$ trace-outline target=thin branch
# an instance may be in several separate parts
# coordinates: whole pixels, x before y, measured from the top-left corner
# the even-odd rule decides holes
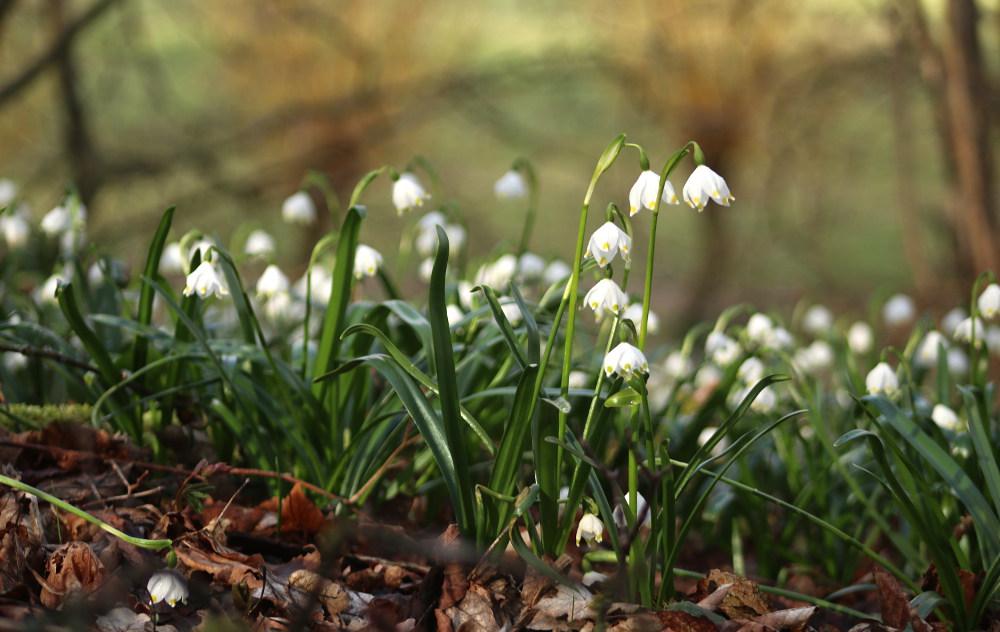
[[[66,53],[75,38],[90,25],[118,0],[99,0],[92,7],[66,28],[47,50],[21,71],[19,75],[0,88],[0,109],[4,106],[9,100],[31,84],[52,64],[58,61],[60,57]]]

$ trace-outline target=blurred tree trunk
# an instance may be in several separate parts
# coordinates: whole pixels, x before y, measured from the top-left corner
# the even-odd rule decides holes
[[[948,6],[948,33],[943,52],[946,82],[945,98],[951,132],[951,150],[955,163],[957,212],[953,213],[958,240],[960,273],[966,278],[973,277],[987,269],[998,271],[997,221],[995,214],[995,196],[992,186],[993,161],[990,140],[989,102],[990,92],[984,70],[977,28],[979,13],[974,0],[950,0]]]
[[[905,26],[919,54],[920,73],[930,98],[941,143],[941,157],[949,183],[945,210],[954,250],[954,273],[966,282],[988,268],[997,272],[1000,260],[995,193],[992,187],[993,159],[990,143],[990,106],[991,92],[982,60],[981,46],[977,30],[979,12],[975,0],[948,0],[946,35],[940,46],[934,42],[920,0],[897,0],[900,14],[905,17]]]

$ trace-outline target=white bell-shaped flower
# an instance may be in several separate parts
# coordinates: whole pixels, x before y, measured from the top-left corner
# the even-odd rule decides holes
[[[0,231],[6,244],[11,248],[17,248],[24,245],[30,235],[31,230],[28,221],[20,213],[13,213],[0,216]]]
[[[642,518],[641,527],[650,527],[651,521],[651,513],[647,502],[641,493],[636,492],[636,519]],[[622,505],[617,505],[613,511],[613,519],[618,528],[622,529],[628,525]],[[624,502],[626,506],[630,506],[629,499],[631,495],[626,492]]]
[[[683,187],[683,198],[690,207],[695,208],[701,213],[710,199],[723,206],[729,206],[731,201],[735,200],[723,178],[706,166],[700,165],[694,169]]]
[[[834,317],[831,311],[826,307],[820,304],[815,304],[810,307],[803,316],[802,325],[803,329],[810,334],[817,335],[825,333],[832,329],[834,321]]]
[[[609,378],[614,373],[625,379],[637,374],[649,372],[647,361],[643,353],[636,347],[626,342],[622,342],[612,349],[605,357],[603,364],[605,372]]]
[[[250,233],[244,245],[244,251],[247,255],[254,256],[265,256],[274,253],[276,246],[274,238],[266,231],[262,229],[257,229]]]
[[[996,283],[989,284],[978,298],[977,303],[980,313],[985,318],[993,318],[1000,314],[1000,286]]]
[[[851,325],[847,333],[847,339],[848,345],[852,352],[859,355],[867,353],[873,348],[874,342],[874,333],[872,328],[868,323],[861,321],[857,321]]]
[[[943,346],[945,354],[949,346],[947,339],[939,332],[935,330],[929,330],[923,339],[917,349],[914,360],[917,365],[925,368],[934,367],[937,365],[941,347]]]
[[[742,362],[737,370],[737,377],[746,384],[750,385],[755,384],[763,378],[765,373],[766,368],[763,362],[757,357],[751,356]]]
[[[0,209],[1,209],[9,205],[16,200],[19,192],[19,187],[15,182],[9,179],[3,178],[0,181]]]
[[[631,238],[612,222],[606,222],[593,233],[588,243],[585,257],[593,256],[598,265],[603,268],[611,262],[620,251],[623,260],[628,261],[630,256]]]
[[[622,318],[626,320],[631,320],[635,325],[638,330],[641,324],[643,306],[641,302],[629,304],[622,313]],[[651,309],[647,315],[647,332],[651,334],[656,334],[659,329],[659,318]]]
[[[403,172],[393,184],[392,195],[392,200],[398,214],[401,215],[412,210],[415,207],[420,207],[432,197],[427,193],[414,174],[409,172]]]
[[[775,325],[773,320],[768,315],[758,312],[750,316],[744,331],[749,341],[755,345],[766,346],[773,332]]]
[[[596,515],[590,513],[586,513],[581,517],[576,534],[576,544],[579,545],[582,538],[588,546],[592,545],[594,541],[600,543],[603,538],[604,526],[602,522]]]
[[[276,264],[270,264],[264,271],[258,280],[255,286],[257,297],[269,298],[275,296],[276,294],[288,292],[290,288],[290,283],[288,278]]]
[[[547,264],[545,260],[540,255],[530,252],[525,252],[518,258],[518,278],[529,281],[535,281],[542,278]]]
[[[178,274],[184,272],[186,263],[181,246],[178,242],[171,242],[164,247],[159,263],[159,272],[162,274]]]
[[[961,307],[955,307],[947,312],[942,318],[941,321],[940,330],[944,332],[953,332],[962,320],[968,317],[967,311]]]
[[[69,211],[64,205],[60,204],[48,212],[42,219],[40,225],[41,230],[47,235],[52,237],[59,236],[71,229],[72,225],[72,219]]]
[[[627,297],[617,284],[612,279],[606,278],[601,280],[584,296],[584,301],[595,313],[595,318],[599,321],[606,311],[617,315],[625,306],[627,302]]]
[[[201,298],[205,298],[211,295],[222,297],[228,295],[229,291],[224,278],[220,275],[212,262],[205,260],[192,273],[187,276],[186,285],[182,293],[186,296],[196,294]]]
[[[956,432],[963,429],[963,424],[961,424],[960,419],[956,412],[946,405],[938,403],[934,407],[931,414],[931,418],[938,427],[952,432]]]
[[[883,306],[882,314],[884,322],[891,327],[904,325],[914,320],[916,316],[916,307],[912,298],[904,294],[898,293],[889,298]]]
[[[496,197],[502,200],[513,199],[520,199],[528,196],[528,188],[524,178],[520,172],[516,170],[509,170],[494,183],[494,190]]]
[[[313,223],[316,219],[317,214],[315,205],[312,199],[308,193],[304,191],[300,191],[288,197],[283,203],[281,211],[283,220],[288,223],[292,223],[306,225]]]
[[[897,392],[899,388],[899,382],[895,372],[886,362],[879,362],[867,375],[865,381],[866,389],[869,394],[882,394],[887,396],[891,396]]]
[[[163,601],[174,607],[179,602],[186,604],[189,594],[186,578],[176,571],[168,569],[154,571],[147,583],[147,589],[150,595],[151,602],[155,604]]]
[[[383,259],[382,255],[372,248],[363,244],[358,244],[355,255],[353,272],[356,278],[360,279],[364,276],[374,276],[383,263]]]
[[[643,208],[655,210],[657,203],[656,196],[659,186],[660,175],[651,170],[647,170],[642,172],[632,187],[629,194],[630,215],[634,215]],[[671,183],[665,181],[661,200],[669,204],[678,205],[679,201]]]
[[[979,317],[974,318],[966,318],[956,327],[953,333],[953,338],[959,342],[974,343],[977,347],[983,344],[985,329],[984,323]]]

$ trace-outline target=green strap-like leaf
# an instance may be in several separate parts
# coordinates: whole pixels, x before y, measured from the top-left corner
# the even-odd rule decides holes
[[[171,225],[175,207],[171,206],[164,212],[149,248],[144,272],[144,276],[151,279],[157,278],[161,258]],[[155,295],[155,288],[146,282],[141,285],[137,313],[137,320],[140,325],[149,326],[152,320],[153,302]],[[146,364],[148,345],[148,339],[144,336],[138,336],[135,341],[133,353],[133,372],[140,370]]]

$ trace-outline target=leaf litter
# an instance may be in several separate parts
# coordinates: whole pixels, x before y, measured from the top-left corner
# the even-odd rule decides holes
[[[459,632],[514,630],[674,630],[682,632],[848,629],[864,632],[886,629],[878,622],[860,622],[810,605],[769,597],[751,579],[713,568],[680,600],[660,612],[651,612],[580,584],[579,555],[546,561],[559,573],[575,581],[575,586],[554,582],[508,553],[495,563],[483,564],[463,542],[455,524],[422,533],[410,525],[385,524],[367,516],[342,518],[320,504],[298,483],[282,497],[249,502],[227,464],[199,465],[193,472],[142,463],[142,452],[123,439],[87,426],[52,425],[41,430],[0,436],[0,457],[4,458],[6,474],[33,484],[93,513],[130,536],[173,539],[178,569],[189,581],[190,597],[185,605],[151,604],[145,587],[149,574],[165,566],[162,555],[122,541],[71,514],[65,514],[25,493],[0,487],[0,630],[66,625],[105,632],[213,630],[219,620],[235,622],[239,630],[440,630]],[[887,572],[875,569],[877,603],[885,625],[926,631],[938,628],[917,617],[898,583]],[[182,502],[179,492],[196,479],[204,489],[233,492],[229,498],[202,492],[196,502]]]

